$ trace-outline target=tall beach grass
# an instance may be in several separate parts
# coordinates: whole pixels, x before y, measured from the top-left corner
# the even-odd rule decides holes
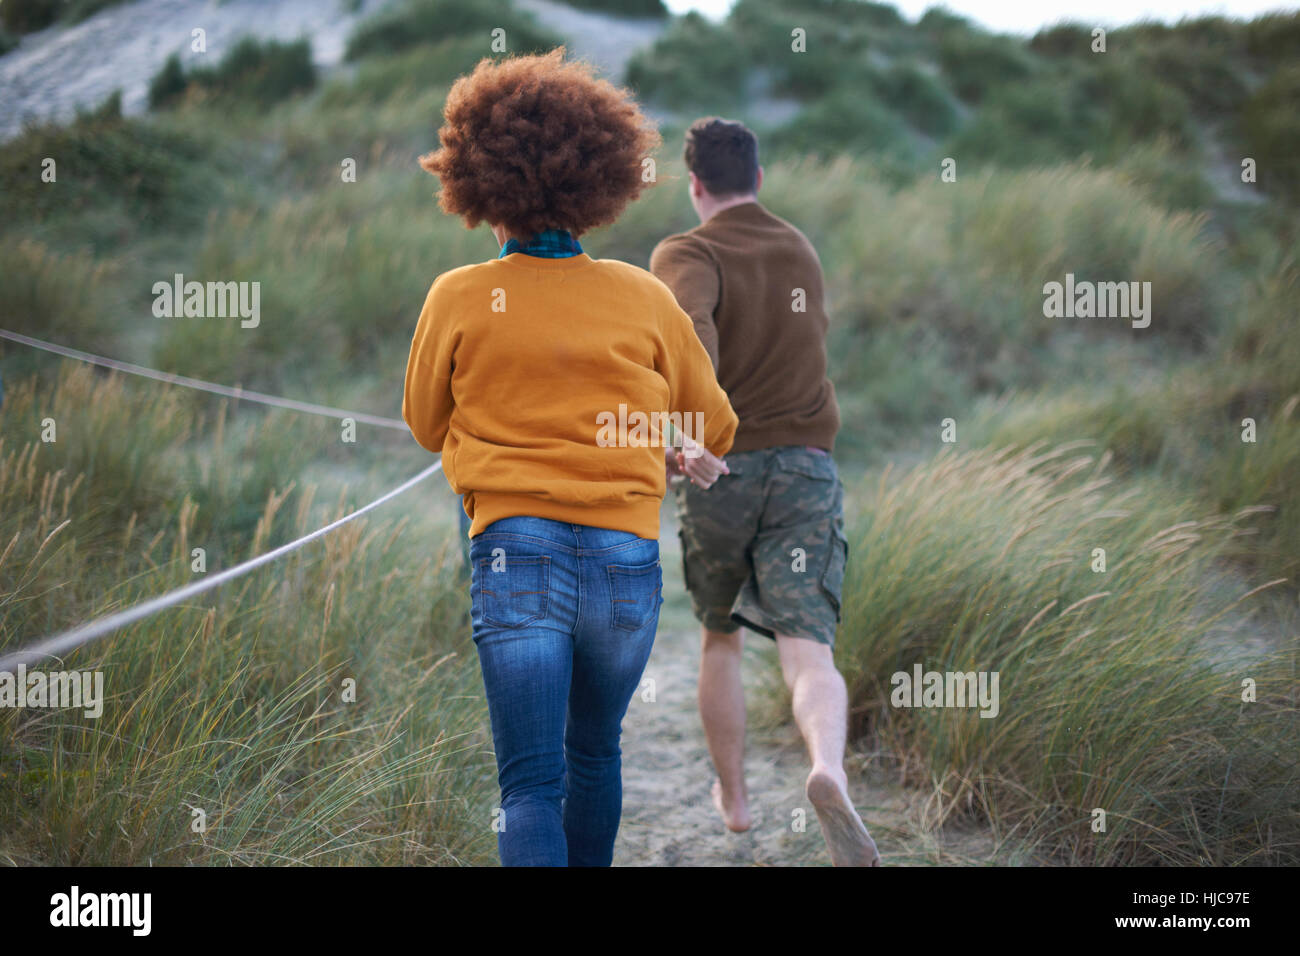
[[[160,612],[42,669],[102,671],[105,702],[97,720],[78,709],[0,708],[0,859],[22,864],[466,864],[492,861],[493,767],[477,670],[465,639],[465,605],[453,573],[459,554],[453,543],[433,540],[415,499],[356,521],[305,549],[188,603]],[[208,574],[344,515],[357,494],[342,486],[334,503],[316,503],[316,487],[298,487],[302,433],[271,417],[253,422],[198,415],[188,394],[155,387],[140,394],[82,367],[60,376],[55,393],[33,379],[10,384],[0,441],[0,652],[196,580],[194,547],[204,547]],[[42,442],[30,431],[45,412],[60,424],[55,443]],[[238,504],[260,495],[256,513],[243,520]]]
[[[932,824],[963,813],[983,820],[1043,861],[1077,864],[1293,864],[1300,860],[1300,707],[1296,634],[1265,651],[1254,651],[1248,622],[1224,632],[1221,624],[1278,581],[1208,598],[1204,588],[1219,554],[1256,516],[1187,515],[1152,486],[1115,487],[1102,461],[1069,446],[946,452],[898,476],[885,474],[874,489],[862,488],[862,516],[850,535],[851,556],[837,656],[849,685],[856,730],[873,738],[906,779],[929,791]],[[892,674],[925,671],[1000,674],[1000,710],[988,718],[972,707],[895,707]],[[1249,685],[1256,700],[1242,700]]]

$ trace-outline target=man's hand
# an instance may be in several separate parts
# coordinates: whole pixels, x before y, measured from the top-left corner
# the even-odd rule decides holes
[[[704,447],[683,435],[685,444],[683,448],[665,448],[666,471],[669,476],[682,475],[702,489],[709,489],[721,475],[729,474],[729,469],[724,460],[715,456]]]

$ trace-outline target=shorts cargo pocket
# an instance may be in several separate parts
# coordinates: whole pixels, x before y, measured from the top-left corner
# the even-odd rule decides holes
[[[782,450],[775,459],[775,465],[781,471],[795,474],[808,478],[827,481],[833,480],[838,477],[833,457],[798,449],[796,450]]]
[[[682,573],[684,586],[689,593],[691,587],[691,581],[689,572],[687,543],[684,531],[680,527],[678,533],[681,555]]]
[[[483,620],[493,626],[513,629],[525,627],[544,618],[547,612],[549,591],[549,556],[516,556],[507,558],[501,570],[493,570],[493,558],[481,559],[478,564],[479,591]]]
[[[616,565],[607,566],[611,592],[611,623],[614,628],[633,632],[644,627],[658,609],[662,582],[660,561],[649,564],[635,567]]]
[[[820,578],[820,585],[833,606],[837,624],[841,618],[842,593],[847,562],[848,542],[842,530],[835,525],[831,531],[831,538],[827,563]]]

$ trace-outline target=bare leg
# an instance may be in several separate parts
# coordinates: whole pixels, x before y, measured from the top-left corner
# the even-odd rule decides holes
[[[745,702],[741,677],[741,632],[726,633],[703,628],[702,652],[698,691],[699,709],[710,754],[718,777],[713,786],[713,801],[727,828],[735,832],[743,832],[752,826],[744,777]]]
[[[813,767],[806,783],[806,793],[818,816],[833,866],[878,866],[880,858],[876,846],[848,796],[847,777],[843,765],[847,728],[847,694],[843,679],[834,665],[831,648],[815,641],[778,634],[777,643],[783,675],[792,695],[794,717],[808,748]]]

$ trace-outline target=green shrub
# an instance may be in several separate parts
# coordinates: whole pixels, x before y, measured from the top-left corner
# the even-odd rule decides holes
[[[1140,69],[1113,61],[1108,61],[1096,70],[1083,69],[1075,73],[1078,83],[1073,92],[1072,104],[1076,113],[1090,117],[1091,135],[1105,145],[1109,154],[1116,154],[1134,143],[1162,137],[1183,148],[1190,146],[1193,140],[1188,103],[1180,91]]]
[[[1300,117],[1295,106],[1300,100],[1300,64],[1281,68],[1251,96],[1244,105],[1241,120],[1242,134],[1247,155],[1255,159],[1257,166],[1257,180],[1261,186],[1294,202],[1300,199]]]
[[[1223,53],[1236,53],[1243,49],[1243,35],[1242,24],[1238,21],[1215,15],[1209,15],[1181,20],[1175,25],[1174,34],[1189,44],[1206,49],[1213,49]]]
[[[941,136],[951,132],[957,122],[957,115],[952,103],[942,87],[933,77],[912,63],[901,63],[878,75],[877,89],[884,102],[924,133],[934,136]]]
[[[678,109],[708,104],[710,111],[721,112],[735,108],[742,99],[750,64],[741,46],[727,28],[713,23],[693,11],[673,23],[663,37],[652,47],[635,54],[628,64],[625,81],[641,98]]]
[[[158,109],[169,105],[183,96],[190,83],[181,65],[179,54],[173,53],[168,58],[155,76],[151,79],[148,90],[148,103],[151,108]]]
[[[0,22],[6,29],[19,33],[31,32],[48,26],[56,20],[63,5],[57,0],[4,0],[0,5]]]
[[[194,81],[219,94],[226,93],[260,103],[272,103],[312,88],[316,81],[316,71],[312,59],[310,41],[304,38],[288,43],[273,41],[259,42],[252,38],[245,38],[236,43],[212,71],[196,70],[192,77]]]
[[[850,88],[870,88],[878,79],[878,70],[871,65],[871,41],[866,33],[847,30],[836,30],[829,25],[811,28],[809,38],[809,50],[816,52],[797,53],[790,50],[789,32],[784,23],[775,24],[773,40],[761,40],[756,36],[747,40],[748,63],[760,63],[772,72],[774,92],[809,101]]]
[[[860,88],[880,65],[872,50],[887,51],[894,56],[904,56],[916,51],[921,45],[893,7],[856,0],[738,0],[725,23],[726,43],[744,50],[748,66],[759,66],[759,73],[772,75],[774,92],[807,100],[846,88]],[[805,51],[792,50],[794,28],[804,30]]]
[[[103,8],[124,2],[124,0],[3,0],[0,4],[0,26],[18,33],[31,32],[51,25],[60,19],[73,22],[82,20]]]
[[[1068,92],[1058,80],[1041,78],[1035,81],[1009,85],[990,95],[974,118],[954,136],[945,150],[946,154],[1013,168],[1036,165],[1046,165],[1068,158],[1077,158],[1092,150],[1105,146],[1092,137],[1086,123],[1080,122]]]
[[[1042,165],[1089,155],[1105,162],[1117,161],[1136,145],[1162,139],[1172,148],[1189,151],[1194,141],[1187,101],[1178,90],[1146,75],[1130,64],[1079,65],[1061,76],[1039,76],[1036,80],[1003,86],[987,96],[984,105],[971,122],[957,133],[948,149],[949,155],[962,155],[1006,166]]]
[[[571,6],[622,16],[666,18],[670,14],[662,0],[562,0]]]
[[[798,4],[805,8],[810,7],[833,17],[844,18],[850,21],[858,21],[878,30],[887,30],[904,27],[906,22],[896,7],[890,4],[874,2],[870,0],[815,0],[810,4]]]
[[[70,21],[77,22],[85,19],[102,9],[123,3],[128,0],[65,0],[66,11],[63,16]]]
[[[1185,20],[1172,27],[1142,24],[1112,32],[1109,37],[1113,52],[1120,53],[1125,61],[1130,62],[1146,77],[1155,77],[1185,93],[1195,111],[1213,116],[1230,113],[1236,110],[1248,92],[1246,78],[1254,69],[1246,54],[1242,25],[1216,17],[1205,17],[1194,20]]]
[[[796,118],[769,137],[773,150],[784,154],[801,153],[826,158],[846,150],[861,154],[884,153],[904,157],[912,153],[914,146],[906,126],[898,116],[881,101],[857,91],[838,90],[804,108]]]
[[[317,78],[309,41],[305,38],[287,44],[272,40],[263,42],[250,36],[238,40],[214,67],[198,67],[185,74],[176,53],[167,59],[149,85],[149,100],[152,107],[163,107],[184,98],[211,98],[240,100],[262,105],[271,104],[313,88]]]
[[[927,8],[917,22],[918,30],[929,35],[937,35],[952,30],[964,30],[969,31],[974,29],[970,21],[966,18],[958,15],[943,6],[932,6]]]
[[[1071,22],[1058,24],[1040,29],[1029,41],[1029,49],[1043,56],[1064,58],[1091,55],[1092,33],[1091,28]]]
[[[1023,82],[1037,71],[1036,63],[1020,44],[1010,38],[966,31],[946,31],[940,35],[937,54],[939,62],[952,84],[955,93],[962,99],[972,103],[980,103],[992,90]]]
[[[492,30],[504,29],[508,54],[542,52],[560,44],[550,32],[539,27],[533,17],[516,9],[509,0],[477,0],[473,3],[465,3],[460,0],[406,0],[402,4],[382,12],[360,24],[349,38],[345,56],[350,61],[373,55],[394,53],[454,36],[469,36],[481,40],[483,56],[491,55]]]
[[[412,64],[410,73],[384,68],[390,58],[378,58],[358,66],[353,78],[355,85],[342,75],[331,80],[321,93],[320,108],[288,112],[275,123],[275,134],[281,139],[282,149],[275,159],[275,170],[268,175],[296,186],[317,189],[339,185],[342,160],[355,159],[360,177],[380,172],[415,177],[418,156],[437,146],[437,120],[443,108],[448,85],[422,85],[414,80],[426,66]],[[394,58],[403,60],[423,49],[417,48]],[[431,191],[435,183],[426,176],[425,184]],[[440,68],[435,65],[427,67],[434,73]]]
[[[1300,55],[1300,12],[1278,13],[1261,15],[1244,25],[1246,50],[1252,56],[1277,65],[1294,64]]]
[[[150,223],[202,204],[194,200],[203,193],[191,187],[200,179],[206,151],[202,142],[163,127],[120,115],[120,95],[116,94],[96,111],[81,114],[66,126],[52,121],[28,126],[0,152],[0,217],[8,223],[71,219],[97,214],[107,206],[121,206],[129,212],[134,225]],[[54,161],[55,182],[45,182],[41,177],[48,158]]]
[[[369,103],[381,103],[402,96],[410,96],[450,86],[457,78],[472,70],[485,55],[484,46],[479,38],[467,35],[456,35],[437,42],[411,47],[393,55],[370,57],[361,61],[350,79],[332,82],[323,92],[323,106],[330,110],[343,107],[359,99]]]
[[[1152,76],[1158,76],[1184,93],[1194,111],[1214,116],[1227,116],[1235,113],[1248,96],[1249,90],[1240,65],[1229,60],[1218,51],[1191,48],[1178,44],[1166,43],[1143,49],[1140,54],[1143,71]]]

